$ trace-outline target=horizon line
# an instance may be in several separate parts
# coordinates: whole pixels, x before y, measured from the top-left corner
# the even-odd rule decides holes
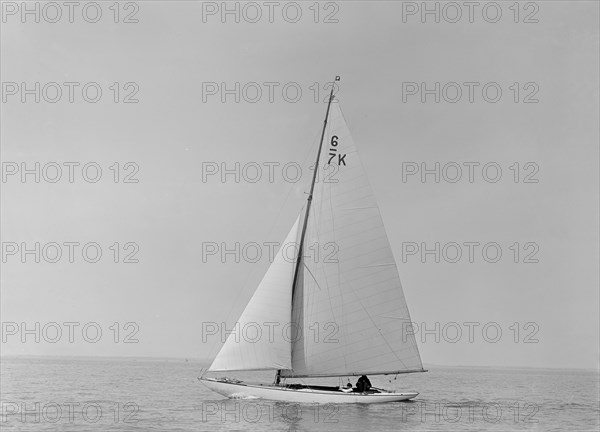
[[[185,362],[188,361],[209,363],[213,360],[207,358],[193,357],[146,356],[123,356],[101,355],[97,356],[87,355],[72,355],[50,354],[0,354],[0,359],[25,357],[44,358],[103,359],[144,360],[176,360]],[[600,372],[600,363],[597,368],[587,367],[579,367],[571,366],[567,367],[561,366],[503,365],[476,365],[454,364],[424,363],[423,366],[428,368],[435,367],[477,368],[500,368],[523,369],[541,369],[564,370],[572,370],[593,371]]]

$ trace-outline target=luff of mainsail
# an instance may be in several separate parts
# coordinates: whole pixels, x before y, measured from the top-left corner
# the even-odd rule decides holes
[[[300,295],[301,297],[301,288],[296,294],[296,288],[302,286],[299,277],[301,274],[300,270],[302,267],[302,258],[304,254],[304,241],[306,233],[308,220],[312,203],[314,189],[317,176],[319,169],[319,165],[327,123],[331,106],[333,99],[333,94],[335,87],[335,81],[339,81],[341,77],[337,76],[332,84],[327,106],[324,122],[321,135],[315,164],[309,192],[307,199],[305,216],[304,217],[299,243],[299,248],[292,286],[292,309],[295,296]],[[281,369],[278,369],[275,378],[275,384],[279,384],[282,374]],[[296,317],[295,321],[292,313],[289,315],[293,318],[291,322],[296,324],[300,328],[299,324],[303,317]]]
[[[230,334],[208,370],[209,371],[258,370],[271,370],[291,367],[291,343],[290,338],[280,331],[275,331],[268,336],[264,334],[260,335],[256,338],[245,338],[240,335],[245,329],[257,328],[264,333],[264,323],[268,322],[281,324],[288,323],[291,315],[292,285],[297,257],[293,254],[297,251],[300,215],[295,222],[267,271],[234,327],[238,331]]]
[[[323,253],[316,259],[300,256],[292,301],[292,320],[300,329],[300,337],[292,342],[292,368],[277,373],[282,377],[346,376],[368,374],[392,374],[424,371],[414,336],[409,330],[411,321],[395,262],[378,207],[338,103],[334,103],[330,112],[325,142],[321,163],[314,167],[322,173],[334,173],[323,178],[310,196],[313,202],[312,212],[307,212],[300,248],[313,245],[322,252],[331,244],[337,252],[335,259],[327,259]]]

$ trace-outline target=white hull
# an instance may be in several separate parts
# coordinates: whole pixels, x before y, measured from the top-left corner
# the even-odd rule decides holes
[[[381,391],[378,393],[346,393],[339,391],[319,390],[307,388],[305,389],[293,389],[282,386],[244,383],[245,382],[233,382],[221,379],[199,378],[202,383],[213,391],[229,398],[246,399],[265,399],[277,401],[297,403],[318,403],[322,404],[333,403],[359,403],[366,404],[390,402],[409,400],[417,396],[417,392],[398,392]]]

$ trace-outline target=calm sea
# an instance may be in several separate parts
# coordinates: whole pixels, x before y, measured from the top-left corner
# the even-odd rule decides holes
[[[415,390],[421,393],[415,402],[366,405],[304,405],[279,403],[260,400],[227,400],[208,390],[197,380],[202,364],[194,361],[168,360],[62,358],[32,358],[8,357],[1,361],[1,389],[2,412],[0,428],[7,431],[229,431],[237,430],[252,431],[471,431],[481,430],[500,431],[597,431],[599,427],[599,374],[595,371],[536,369],[430,367],[428,373],[393,377],[371,377],[372,385],[393,389]],[[237,376],[270,383],[274,374],[255,373],[249,376]],[[327,383],[338,384],[338,379],[329,379]]]

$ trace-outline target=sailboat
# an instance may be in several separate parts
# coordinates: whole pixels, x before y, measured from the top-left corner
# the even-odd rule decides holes
[[[393,375],[417,372],[425,372],[413,333],[409,331],[411,320],[400,281],[397,268],[376,202],[334,92],[334,81],[329,97],[308,198],[281,247],[237,322],[238,328],[263,324],[262,337],[249,339],[229,335],[211,365],[199,380],[210,389],[229,398],[258,398],[279,401],[305,403],[376,403],[408,400],[418,396],[417,392],[372,388],[368,390],[299,383],[287,383],[288,379],[331,377],[352,377],[366,375]],[[275,370],[274,383],[252,383],[230,378],[210,378],[205,375],[210,372],[227,372],[249,370]],[[306,249],[314,245],[332,244],[336,246],[336,259],[312,259],[305,256]],[[291,260],[284,245],[297,244],[297,252]],[[327,173],[332,168],[334,175],[316,181],[317,172]],[[323,331],[315,338],[315,328]],[[266,335],[267,322],[271,331]]]

